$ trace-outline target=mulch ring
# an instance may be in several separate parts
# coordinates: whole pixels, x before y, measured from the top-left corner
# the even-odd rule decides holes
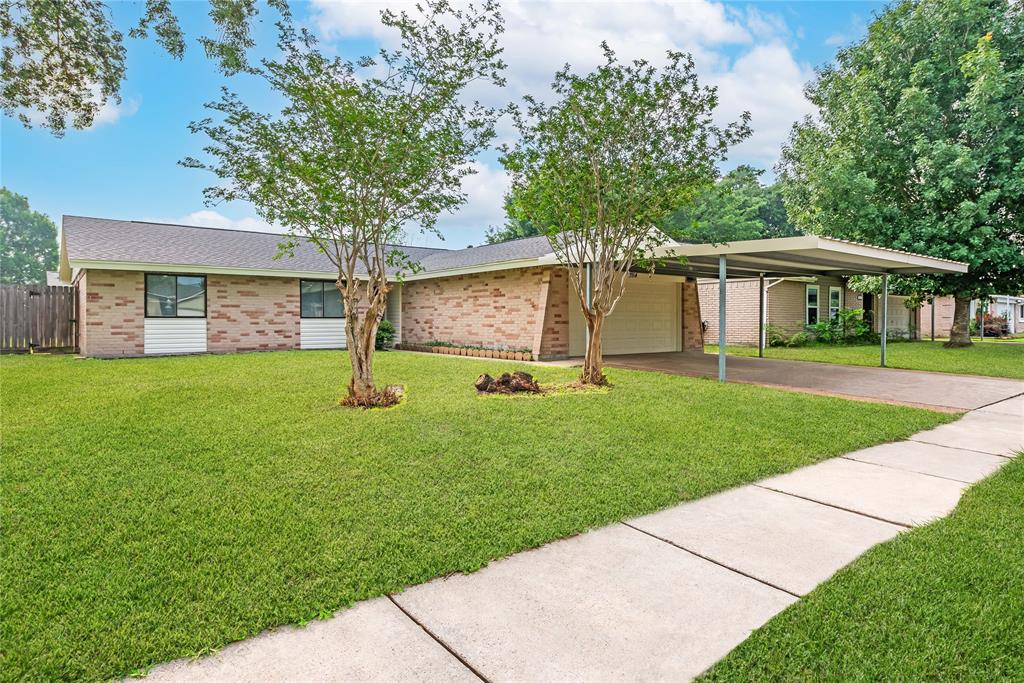
[[[520,371],[505,373],[496,378],[486,373],[479,376],[474,384],[479,395],[550,395],[579,392],[584,393],[596,392],[605,393],[609,387],[582,384],[577,381],[568,383],[541,385],[528,373]]]

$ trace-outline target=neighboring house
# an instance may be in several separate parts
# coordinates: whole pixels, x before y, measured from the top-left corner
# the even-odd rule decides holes
[[[291,256],[276,257],[281,235],[166,224],[65,216],[62,225],[60,278],[77,285],[79,302],[79,351],[86,356],[109,357],[157,354],[344,347],[344,309],[334,283],[338,270],[312,244],[300,244]],[[396,327],[398,344],[441,342],[529,352],[534,358],[551,359],[584,354],[586,329],[565,269],[551,264],[551,248],[544,236],[456,250],[399,246],[422,269],[395,282],[385,315]],[[605,354],[703,349],[696,281],[693,277],[639,274],[630,278],[624,295],[602,330]]]
[[[1024,296],[1002,295],[995,295],[986,300],[986,313],[997,318],[1005,316],[1007,320],[1007,328],[1009,334],[1024,332]],[[937,297],[935,303],[935,330],[936,336],[944,337],[948,336],[952,324],[955,305],[955,300],[953,296]],[[921,314],[922,328],[926,334],[931,335],[931,322],[932,310],[930,301],[923,305]],[[978,300],[971,301],[970,319],[976,319],[982,302]]]
[[[842,309],[864,309],[866,319],[872,320],[875,332],[881,332],[881,303],[878,296],[849,289],[843,277],[812,277],[764,278],[766,324],[792,334],[799,332],[808,325],[833,317]],[[729,279],[726,286],[727,320],[726,343],[740,345],[757,345],[759,303],[757,278]],[[904,304],[906,297],[889,295],[887,331],[891,337],[920,336],[920,310],[908,310]],[[718,342],[718,280],[701,278],[698,283],[701,317],[706,325],[705,340],[709,344]]]
[[[72,283],[61,280],[59,273],[54,271],[46,271],[46,286],[70,286]]]

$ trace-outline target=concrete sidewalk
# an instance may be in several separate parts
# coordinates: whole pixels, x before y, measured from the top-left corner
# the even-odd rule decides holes
[[[965,487],[994,471],[1024,448],[1024,395],[973,412],[953,423],[916,435],[907,441],[869,448],[753,484],[563,540],[495,562],[475,573],[435,580],[390,597],[371,600],[308,627],[275,629],[196,661],[182,660],[158,667],[148,676],[150,681],[555,680],[684,680],[703,672],[765,622],[875,544],[951,512]]]

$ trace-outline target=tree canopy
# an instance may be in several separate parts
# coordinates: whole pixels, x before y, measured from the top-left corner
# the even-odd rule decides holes
[[[867,38],[839,52],[834,64],[821,69],[806,91],[819,113],[795,126],[780,165],[787,208],[795,225],[803,231],[862,241],[969,263],[969,273],[910,278],[903,287],[936,295],[954,294],[962,307],[970,298],[1024,290],[1024,24],[1021,4],[1007,0],[903,0],[891,6],[870,25]]]
[[[666,222],[666,231],[675,238],[690,241],[716,243],[732,241],[791,236],[800,234],[789,221],[778,184],[765,185],[760,182],[764,171],[747,165],[740,165],[698,195],[692,204],[677,208]]]
[[[68,125],[81,129],[91,126],[100,107],[107,102],[121,103],[120,91],[126,70],[125,36],[111,21],[109,4],[106,0],[0,0],[0,34],[4,41],[0,61],[0,106],[7,115],[15,116],[28,128],[35,123],[62,137]],[[203,36],[198,40],[224,73],[231,74],[247,69],[246,50],[254,45],[249,24],[259,12],[258,0],[209,0],[211,18],[217,33],[217,37]],[[185,37],[169,0],[145,0],[142,14],[128,35],[133,38],[146,38],[151,30],[158,44],[173,58],[181,59],[185,51]],[[287,0],[266,0],[266,5],[288,16]]]
[[[646,262],[651,249],[667,242],[660,228],[673,209],[688,202],[717,176],[716,164],[723,159],[729,146],[750,135],[749,114],[744,113],[740,121],[721,128],[711,119],[718,102],[716,89],[700,85],[691,55],[669,51],[665,66],[658,68],[642,60],[622,64],[607,44],[602,45],[606,61],[590,74],[576,76],[568,65],[556,74],[552,87],[556,102],[550,105],[527,96],[525,113],[517,110],[514,118],[521,138],[514,147],[504,149],[502,161],[513,177],[507,203],[510,219],[529,222],[548,238],[555,253],[566,266],[588,327],[589,339],[581,381],[602,384],[601,326],[621,296],[631,267]]]
[[[41,284],[46,282],[46,270],[56,270],[58,259],[57,230],[52,220],[44,214],[31,210],[26,197],[12,192],[5,187],[0,189],[0,283]]]
[[[283,108],[276,116],[254,110],[226,88],[221,99],[206,106],[218,116],[190,124],[191,131],[208,136],[207,160],[184,158],[183,165],[212,171],[221,182],[204,190],[208,203],[239,200],[251,202],[260,216],[289,230],[282,247],[283,256],[307,239],[322,250],[338,269],[337,284],[345,303],[345,325],[352,371],[349,398],[358,406],[386,402],[394,398],[373,385],[372,359],[377,328],[385,309],[390,278],[417,268],[395,245],[407,226],[435,232],[438,214],[452,211],[466,200],[460,184],[473,170],[470,162],[494,138],[495,109],[463,101],[464,89],[472,82],[503,83],[498,37],[503,29],[502,18],[494,1],[457,9],[445,0],[431,0],[408,12],[381,11],[381,22],[401,35],[400,47],[354,61],[324,53],[309,32],[281,22],[281,58],[264,60],[251,70],[285,101]]]

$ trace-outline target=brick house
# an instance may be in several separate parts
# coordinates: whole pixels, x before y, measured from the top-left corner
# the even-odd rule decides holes
[[[881,308],[879,297],[854,291],[846,287],[846,279],[838,276],[818,276],[812,277],[765,278],[766,324],[790,334],[802,331],[806,326],[833,316],[841,309],[864,309],[866,317],[871,318],[876,333],[881,331]],[[758,277],[730,279],[727,284],[727,344],[756,345],[758,332]],[[887,327],[890,337],[921,338],[921,309],[911,310],[904,305],[906,298],[890,294],[889,299]],[[702,321],[706,323],[705,339],[707,343],[718,343],[718,280],[701,278],[698,282]]]
[[[984,302],[975,299],[971,303],[969,318],[973,320],[979,319],[981,309],[989,316],[997,318],[1006,317],[1006,332],[1011,335],[1024,332],[1024,295],[994,295]],[[936,297],[934,302],[925,302],[922,307],[921,318],[924,331],[930,335],[932,322],[932,306],[934,306],[934,327],[936,336],[944,337],[948,335],[952,324],[955,307],[955,300],[953,296]]]
[[[310,244],[299,244],[290,256],[276,257],[281,235],[178,225],[64,216],[61,236],[60,277],[77,285],[80,354],[99,358],[157,354],[334,348],[345,346],[344,311],[334,282],[337,272],[326,256]],[[385,316],[395,325],[399,344],[441,342],[529,352],[534,359],[553,359],[583,354],[586,329],[565,269],[553,263],[548,239],[542,237],[456,250],[415,247],[400,247],[421,269],[395,282]],[[696,278],[690,276],[634,274],[602,334],[607,354],[703,349]]]

